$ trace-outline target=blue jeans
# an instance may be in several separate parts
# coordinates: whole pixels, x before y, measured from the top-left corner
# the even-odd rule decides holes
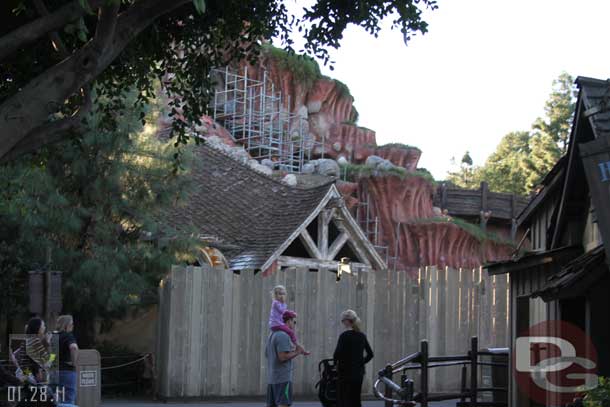
[[[77,376],[75,371],[63,370],[59,370],[59,391],[61,392],[63,388],[63,400],[60,394],[59,396],[60,400],[59,399],[60,404],[76,404],[76,382]]]

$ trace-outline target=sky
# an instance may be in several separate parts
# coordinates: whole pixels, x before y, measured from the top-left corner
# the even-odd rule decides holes
[[[610,77],[610,0],[438,0],[438,10],[426,12],[423,19],[429,23],[428,34],[415,36],[406,46],[399,31],[390,29],[390,20],[386,21],[378,38],[369,35],[357,26],[348,27],[338,50],[332,50],[331,57],[335,62],[333,71],[321,64],[322,72],[347,84],[355,99],[354,103],[360,115],[358,124],[376,131],[378,144],[398,142],[415,146],[423,150],[419,166],[430,170],[436,179],[444,179],[451,168],[451,157],[460,160],[465,151],[469,151],[476,166],[482,164],[493,151],[503,135],[511,131],[530,129],[535,119],[544,114],[544,104],[552,88],[552,82],[563,70],[574,76],[587,76],[605,79]],[[297,10],[311,1],[289,0],[290,9]]]

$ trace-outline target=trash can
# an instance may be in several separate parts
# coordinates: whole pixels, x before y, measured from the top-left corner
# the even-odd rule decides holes
[[[99,352],[93,349],[87,349],[85,350],[79,350],[77,366],[77,395],[76,404],[80,407],[99,407],[101,403],[101,360]]]
[[[492,363],[495,365],[481,365],[479,382],[481,387],[487,388],[506,389],[504,390],[496,390],[492,392],[485,392],[481,393],[481,400],[491,402],[508,402],[508,385],[509,369],[508,365],[509,359],[509,348],[488,348],[480,351],[487,354],[480,356],[480,362],[487,363]]]

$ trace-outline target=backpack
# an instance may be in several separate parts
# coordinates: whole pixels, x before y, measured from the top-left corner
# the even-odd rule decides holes
[[[316,388],[318,388],[318,396],[321,403],[324,407],[335,407],[337,403],[337,382],[338,374],[336,361],[333,359],[324,359],[319,362],[318,368],[320,376],[320,380],[316,383]]]

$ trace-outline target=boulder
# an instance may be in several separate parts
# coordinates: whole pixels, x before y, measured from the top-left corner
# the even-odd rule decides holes
[[[253,169],[256,171],[264,174],[270,176],[273,174],[273,170],[272,169],[268,167],[257,163],[256,165],[251,167]]]
[[[303,164],[302,171],[300,171],[304,174],[312,174],[315,172],[316,168],[315,164],[311,162],[310,162]]]
[[[296,186],[297,184],[297,179],[295,175],[293,174],[287,174],[282,178],[282,182],[290,186]]]
[[[339,156],[337,160],[337,163],[340,165],[345,165],[349,164],[349,162],[345,156]]]
[[[389,161],[387,160],[383,160],[383,161],[377,164],[376,169],[382,171],[388,171],[394,169],[392,168],[396,168],[396,166]]]
[[[365,165],[373,167],[377,167],[378,165],[386,160],[379,156],[375,155],[371,155],[366,158]]]
[[[261,161],[261,163],[262,165],[267,167],[271,169],[273,169],[275,165],[273,161],[270,159],[266,158]]]
[[[316,100],[312,101],[309,101],[307,104],[307,112],[310,114],[316,113],[320,112],[322,105],[322,101],[320,100]]]
[[[339,164],[334,159],[328,159],[320,159],[316,160],[316,172],[321,175],[339,177],[340,175],[340,169]]]
[[[335,152],[340,152],[342,147],[341,143],[337,142],[333,143],[332,146],[333,150],[337,151]]]

